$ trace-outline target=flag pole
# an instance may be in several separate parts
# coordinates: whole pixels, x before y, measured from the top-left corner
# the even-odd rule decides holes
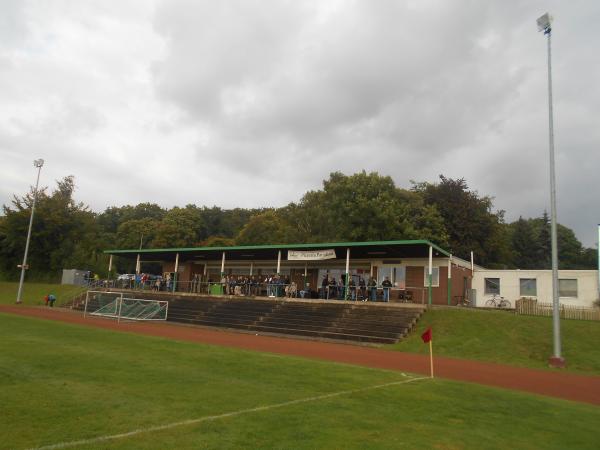
[[[432,347],[432,340],[429,341],[430,359],[430,374],[431,378],[434,378],[433,358]]]

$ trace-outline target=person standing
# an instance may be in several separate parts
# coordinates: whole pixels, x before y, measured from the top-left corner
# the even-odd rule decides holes
[[[359,277],[359,299],[362,301],[367,301],[366,290],[366,284],[364,279],[361,275],[361,277]]]
[[[327,299],[328,297],[327,293],[329,284],[327,275],[323,275],[323,279],[321,283],[321,293],[320,297],[323,299]]]
[[[356,285],[354,280],[353,277],[350,277],[349,284],[350,295],[350,299],[353,301],[356,301]]]
[[[377,300],[377,284],[374,278],[370,276],[368,283],[369,296],[371,301],[376,302]]]
[[[390,294],[390,290],[392,286],[392,284],[388,277],[385,277],[384,281],[382,282],[383,292],[383,301],[385,302],[389,302]]]

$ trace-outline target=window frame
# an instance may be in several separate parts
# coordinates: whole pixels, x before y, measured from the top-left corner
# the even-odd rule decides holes
[[[576,278],[559,278],[558,283],[558,294],[559,298],[578,298],[579,289],[578,288],[578,279]],[[571,281],[575,282],[575,295],[562,295],[561,292],[561,282],[563,282],[564,281]]]
[[[440,283],[440,268],[436,266],[432,266],[432,287],[439,287]],[[424,287],[428,287],[429,286],[429,282],[428,277],[429,268],[428,266],[424,266]],[[436,270],[437,272],[437,284],[436,281]]]
[[[519,278],[519,296],[522,297],[537,297],[537,278]],[[521,284],[525,281],[526,282],[533,282],[534,284],[534,293],[532,294],[523,293],[523,284]]]
[[[489,295],[491,296],[495,294],[497,295],[501,295],[501,278],[499,277],[484,277],[484,295]],[[497,292],[491,292],[488,288],[488,280],[497,280]]]

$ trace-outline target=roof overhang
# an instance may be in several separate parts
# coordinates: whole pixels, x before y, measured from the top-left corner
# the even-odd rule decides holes
[[[220,260],[224,251],[227,260],[246,260],[250,261],[271,260],[277,260],[279,250],[283,261],[287,259],[287,250],[311,250],[334,249],[338,259],[345,259],[346,255],[345,250],[349,248],[352,259],[420,258],[427,258],[429,254],[429,248],[432,247],[433,257],[449,257],[450,253],[427,240],[405,240],[401,241],[346,242],[328,243],[317,243],[243,246],[148,249],[107,250],[103,253],[128,258],[135,259],[139,253],[141,259],[168,261],[174,260],[178,253],[180,262],[191,261],[209,261]]]

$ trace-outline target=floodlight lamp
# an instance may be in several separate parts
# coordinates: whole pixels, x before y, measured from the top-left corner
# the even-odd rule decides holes
[[[44,160],[42,159],[36,159],[38,160],[34,160],[34,166],[37,168],[41,168],[43,166],[44,162]]]
[[[547,32],[550,30],[552,19],[553,21],[552,15],[551,17],[549,13],[545,13],[545,14],[538,18],[537,21],[538,31],[542,31]]]

